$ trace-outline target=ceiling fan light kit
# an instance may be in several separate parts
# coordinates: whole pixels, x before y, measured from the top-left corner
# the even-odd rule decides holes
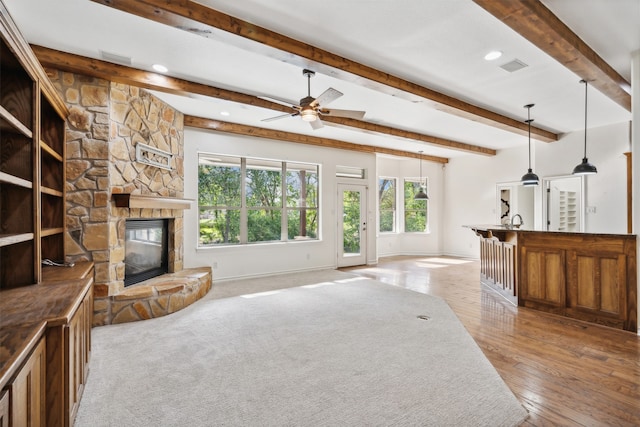
[[[314,130],[323,127],[321,116],[327,116],[342,117],[356,119],[361,119],[366,115],[364,111],[349,110],[327,109],[323,107],[343,95],[343,93],[333,88],[329,88],[316,98],[312,97],[310,91],[310,81],[311,77],[315,76],[315,72],[304,68],[301,73],[307,78],[307,96],[299,100],[299,105],[293,105],[287,104],[295,111],[291,113],[261,120],[264,121],[272,121],[287,117],[291,117],[300,116],[304,122],[309,122]]]

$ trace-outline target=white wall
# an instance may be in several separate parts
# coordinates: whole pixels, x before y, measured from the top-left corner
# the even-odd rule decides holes
[[[443,196],[442,191],[444,183],[444,174],[442,164],[426,161],[422,161],[422,177],[428,179],[428,215],[429,231],[425,233],[402,233],[403,225],[402,211],[403,201],[403,183],[405,178],[420,178],[420,163],[418,159],[400,158],[393,158],[386,156],[378,156],[378,177],[392,177],[397,178],[396,206],[398,215],[395,233],[378,233],[378,256],[407,255],[438,255],[442,254],[441,245],[443,230],[442,216],[443,210]],[[376,230],[380,229],[377,225]]]
[[[471,155],[451,159],[445,168],[444,203],[444,229],[442,253],[448,255],[475,258],[479,258],[479,238],[469,229],[462,225],[485,224],[496,224],[496,183],[519,181],[523,174],[527,172],[528,164],[528,146],[524,143],[521,147],[499,151],[496,156],[483,156]]]
[[[630,151],[629,122],[618,124],[588,129],[587,136],[587,155],[589,162],[597,166],[598,174],[585,177],[585,206],[595,208],[595,213],[585,213],[585,232],[606,233],[626,233],[627,228],[626,219],[626,158],[624,153]],[[536,150],[536,163],[539,176],[554,176],[571,174],[573,168],[581,162],[584,154],[584,130],[567,134],[557,142],[546,144],[538,143]]]
[[[320,241],[289,242],[206,248],[197,249],[198,231],[198,214],[197,201],[190,210],[185,211],[184,224],[185,267],[212,266],[215,280],[259,276],[288,272],[336,267],[337,260],[336,255],[336,206],[337,192],[336,165],[366,168],[368,175],[366,180],[342,180],[342,182],[367,184],[370,190],[368,196],[368,224],[376,224],[376,195],[377,181],[375,172],[376,160],[374,154],[328,149],[305,145],[185,128],[185,198],[197,200],[198,153],[203,152],[315,163],[321,164],[320,202],[321,206]],[[377,261],[375,227],[368,227],[367,252],[368,262],[373,263]]]

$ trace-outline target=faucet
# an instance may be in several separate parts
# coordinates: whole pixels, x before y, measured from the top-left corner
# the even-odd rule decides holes
[[[510,223],[510,228],[520,228],[523,224],[524,226],[524,222],[521,215],[520,214],[516,214],[512,216]],[[514,221],[517,216],[520,220],[518,224],[514,224]]]

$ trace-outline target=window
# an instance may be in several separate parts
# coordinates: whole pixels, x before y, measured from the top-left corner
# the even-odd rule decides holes
[[[312,165],[299,163],[286,163],[286,184],[287,202],[286,206],[287,214],[287,237],[289,240],[314,239],[318,238],[318,169],[316,165]]]
[[[269,160],[201,154],[199,158],[199,246],[206,246],[309,239],[318,239],[318,165]]]
[[[404,232],[426,232],[428,224],[428,200],[415,200],[414,197],[420,186],[419,180],[415,179],[404,179]],[[427,191],[427,187],[425,184],[425,191]]]
[[[379,199],[379,232],[395,232],[396,198],[396,178],[385,178],[381,177],[379,180],[379,191],[378,195]]]
[[[245,197],[247,209],[247,242],[281,241],[282,219],[283,208],[282,203],[282,162],[267,161],[263,160],[246,159]]]

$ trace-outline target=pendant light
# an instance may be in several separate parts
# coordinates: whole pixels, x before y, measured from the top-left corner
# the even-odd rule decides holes
[[[522,186],[530,186],[539,184],[539,179],[537,175],[532,171],[531,164],[531,122],[534,120],[530,118],[530,109],[536,104],[529,104],[524,106],[528,111],[528,119],[524,122],[528,123],[528,152],[529,164],[528,170],[526,174],[522,176],[521,180]]]
[[[585,120],[584,143],[584,156],[581,163],[573,169],[573,175],[591,175],[597,173],[597,169],[593,164],[589,163],[587,156],[587,85],[588,85],[587,81],[583,79],[579,82],[585,84]]]
[[[425,200],[429,199],[428,195],[426,193],[423,185],[422,184],[422,155],[423,151],[419,151],[420,155],[420,175],[419,188],[418,192],[414,195],[414,199],[417,200]]]

